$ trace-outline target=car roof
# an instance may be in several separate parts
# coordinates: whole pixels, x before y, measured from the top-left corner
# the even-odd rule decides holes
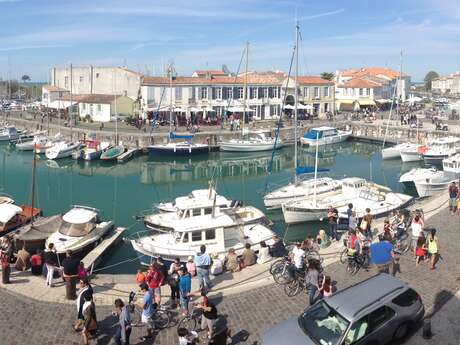
[[[407,284],[394,277],[384,273],[380,273],[357,284],[349,287],[343,290],[339,290],[337,293],[325,300],[329,306],[330,306],[347,319],[351,321],[360,316],[363,311],[368,309],[377,302],[384,300],[390,296],[393,296],[406,290]]]

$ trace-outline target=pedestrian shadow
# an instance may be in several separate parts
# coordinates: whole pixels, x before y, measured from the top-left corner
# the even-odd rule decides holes
[[[110,344],[113,337],[114,336],[118,326],[118,318],[112,315],[109,316],[107,316],[102,320],[98,321],[98,327],[99,331],[96,344],[100,345],[106,345]]]
[[[437,293],[434,300],[432,309],[429,314],[426,315],[426,317],[431,317],[441,309],[446,303],[448,301],[454,296],[451,291],[450,291],[443,289]]]

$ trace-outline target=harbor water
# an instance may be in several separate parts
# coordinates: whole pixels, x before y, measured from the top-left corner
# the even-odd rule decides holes
[[[263,204],[264,191],[286,184],[293,178],[294,164],[294,147],[286,147],[276,152],[272,159],[272,152],[254,153],[231,153],[215,152],[201,157],[187,158],[162,157],[157,159],[141,156],[123,164],[96,162],[79,162],[68,159],[48,161],[42,156],[37,162],[35,185],[36,191],[35,205],[42,209],[45,216],[68,212],[70,205],[78,204],[95,207],[102,211],[102,218],[115,221],[116,226],[128,227],[126,235],[145,230],[141,222],[136,221],[136,216],[152,208],[154,204],[188,194],[193,190],[207,188],[210,179],[217,184],[218,193],[264,210],[269,218],[275,223],[274,230],[288,241],[302,240],[309,234],[316,235],[321,228],[327,229],[327,220],[286,227],[281,211],[265,211]],[[319,167],[330,169],[329,176],[334,177],[359,176],[389,187],[395,191],[415,195],[415,190],[406,190],[398,181],[400,175],[419,164],[404,164],[399,160],[381,161],[381,145],[354,141],[329,146],[319,147]],[[32,167],[33,157],[31,152],[18,152],[5,143],[0,148],[0,191],[12,195],[17,204],[31,204]],[[100,266],[108,266],[136,257],[129,243],[122,243],[110,251]],[[299,166],[315,166],[315,148],[299,148]],[[103,271],[105,273],[132,273],[139,265],[136,259]],[[272,171],[267,173],[271,161]]]

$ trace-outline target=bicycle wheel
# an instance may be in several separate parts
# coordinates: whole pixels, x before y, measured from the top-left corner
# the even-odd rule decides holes
[[[359,269],[358,266],[357,262],[354,260],[349,260],[347,266],[347,272],[351,275],[355,275]]]
[[[292,281],[292,279],[291,268],[289,264],[284,264],[286,265],[276,267],[273,271],[273,277],[274,281],[278,284],[283,285],[291,281]]]
[[[155,326],[155,328],[162,329],[166,328],[169,326],[170,322],[170,317],[168,312],[161,310],[157,310],[157,311],[152,318],[152,320]]]
[[[186,317],[179,321],[177,328],[179,328],[177,329],[184,328],[191,332],[192,331],[196,330],[197,322],[197,320],[190,315]]]
[[[411,241],[408,235],[406,234],[404,234],[398,242],[398,249],[399,249],[401,253],[405,253],[408,251],[409,251],[411,245]]]
[[[284,290],[285,294],[289,297],[293,297],[299,294],[301,290],[301,285],[299,280],[297,279],[295,279],[290,282],[284,285]]]
[[[274,274],[273,273],[274,268],[275,268],[280,265],[283,265],[285,261],[285,258],[278,258],[280,259],[276,259],[270,266],[270,269],[269,270],[270,274]]]
[[[340,255],[340,263],[345,264],[347,262],[348,258],[348,248],[347,248],[343,249],[343,250]]]

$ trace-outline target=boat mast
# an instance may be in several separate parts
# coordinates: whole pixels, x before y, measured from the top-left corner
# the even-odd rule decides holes
[[[32,176],[32,180],[31,199],[31,227],[33,226],[34,216],[33,218],[34,213],[35,195],[35,185],[36,165],[36,145],[34,142],[33,151],[33,157]]]
[[[319,139],[319,132],[317,132],[316,145],[315,162],[314,181],[314,196],[313,201],[314,199],[314,205],[316,205],[317,189],[317,180],[318,162],[318,157]]]
[[[117,94],[116,88],[117,90],[116,83],[116,74],[114,71],[113,76],[113,82],[114,88],[113,86],[114,92],[114,105],[115,123],[115,146],[118,146],[118,123],[117,104],[117,97],[116,92]]]
[[[72,90],[73,84],[73,67],[71,63],[70,65],[70,104],[68,113],[69,117],[70,135],[70,141],[73,142],[72,133],[72,94],[73,88]]]
[[[296,37],[295,40],[295,54],[296,52],[295,60],[296,58],[295,67],[295,93],[294,100],[295,102],[294,119],[294,165],[295,163],[294,170],[294,182],[297,182],[297,175],[296,171],[298,166],[298,159],[297,154],[298,156],[297,141],[297,132],[298,110],[298,57],[299,35],[299,24],[297,20],[295,30]]]
[[[401,54],[400,71],[400,75],[397,81],[396,86],[393,91],[393,93],[391,105],[389,115],[387,121],[385,133],[382,143],[382,148],[384,148],[386,143],[386,138],[388,131],[389,126],[392,115],[393,106],[394,104],[395,98],[397,94],[396,92],[401,79],[402,73],[402,51],[401,49]],[[397,112],[399,112],[398,108],[398,104],[397,107]]]
[[[246,57],[245,70],[244,89],[244,95],[243,112],[242,131],[242,135],[244,135],[245,120],[246,116],[247,96],[248,72],[249,52],[249,42],[246,42]]]
[[[172,90],[172,80],[173,76],[172,69],[172,64],[170,64],[169,67],[169,80],[170,86],[169,84],[170,96],[170,110],[169,129],[170,134],[172,131],[172,115],[173,109]]]

